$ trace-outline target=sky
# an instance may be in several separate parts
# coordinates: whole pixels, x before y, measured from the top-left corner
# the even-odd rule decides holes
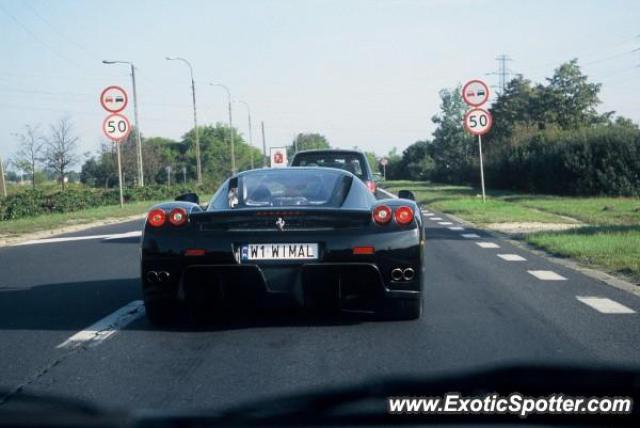
[[[364,149],[382,155],[395,147],[400,151],[416,141],[430,137],[434,129],[431,117],[439,112],[439,91],[478,77],[497,86],[498,55],[509,55],[508,70],[540,83],[561,63],[576,57],[591,81],[602,83],[600,111],[611,111],[640,122],[640,50],[640,2],[633,0],[570,1],[426,0],[419,1],[293,0],[166,1],[0,0],[0,156],[10,159],[18,148],[16,135],[27,125],[38,125],[45,134],[50,124],[64,117],[70,118],[79,139],[79,153],[95,152],[104,139],[100,126],[106,114],[99,105],[99,94],[106,85],[121,85],[130,91],[131,79],[126,65],[102,65],[102,59],[133,61],[137,69],[140,128],[144,135],[178,139],[193,126],[189,73],[185,64],[165,60],[166,56],[181,56],[192,62],[196,84],[198,122],[204,124],[227,122],[225,91],[208,83],[219,82],[229,86],[233,96],[250,104],[253,123],[253,144],[261,148],[259,124],[264,121],[268,147],[290,144],[297,133],[316,132],[325,135],[333,147]],[[243,104],[234,103],[234,124],[247,137],[247,110]],[[124,113],[134,119],[131,105]]]

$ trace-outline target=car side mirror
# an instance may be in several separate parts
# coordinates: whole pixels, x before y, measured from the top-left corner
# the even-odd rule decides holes
[[[409,190],[400,190],[398,193],[398,197],[402,199],[408,199],[414,201],[416,200],[413,192]]]
[[[200,205],[198,204],[200,203],[198,195],[195,193],[186,193],[179,196],[174,200],[178,201],[189,202]]]

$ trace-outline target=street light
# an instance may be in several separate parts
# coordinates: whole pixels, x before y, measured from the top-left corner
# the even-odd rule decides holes
[[[236,173],[235,151],[234,140],[232,125],[232,99],[230,91],[227,86],[220,83],[210,83],[209,82],[210,86],[215,86],[223,88],[226,92],[228,97],[228,111],[229,121],[228,119],[229,132],[231,147],[231,160],[232,164],[231,166],[232,174]]]
[[[246,106],[248,115],[248,125],[249,135],[250,155],[250,159],[251,169],[254,169],[253,149],[252,136],[252,130],[251,111],[250,106],[246,101],[240,100],[236,100],[240,103]]]
[[[200,153],[199,134],[197,122],[196,101],[195,88],[195,84],[193,74],[193,69],[189,61],[183,58],[179,57],[166,57],[165,59],[169,61],[177,60],[185,63],[189,68],[191,80],[192,93],[192,97],[194,117],[195,136],[196,154],[196,162],[197,180],[198,186],[202,184],[201,158]]]
[[[134,110],[134,116],[136,131],[137,156],[138,172],[138,183],[140,187],[144,186],[143,162],[142,153],[141,131],[140,131],[138,110],[136,81],[135,76],[135,67],[132,62],[119,60],[103,60],[102,64],[126,64],[130,66],[131,70]]]

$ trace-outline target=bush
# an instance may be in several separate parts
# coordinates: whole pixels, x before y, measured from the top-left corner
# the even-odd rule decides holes
[[[492,151],[486,162],[487,181],[491,187],[519,190],[525,192],[576,195],[640,196],[640,132],[632,128],[621,126],[611,125],[607,126],[589,127],[568,131],[551,130],[541,132],[529,137],[515,146]]]
[[[62,213],[109,205],[115,205],[119,203],[119,189],[99,189],[78,187],[47,193],[42,190],[26,190],[10,195],[6,198],[0,198],[0,221],[17,219],[52,213]],[[207,185],[202,187],[182,185],[178,186],[149,186],[142,188],[125,188],[123,194],[125,202],[152,200],[172,199],[180,194],[193,191],[202,192],[209,192],[213,189]]]

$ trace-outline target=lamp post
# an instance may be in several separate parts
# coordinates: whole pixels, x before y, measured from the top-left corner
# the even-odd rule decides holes
[[[166,60],[171,61],[175,60],[180,61],[186,64],[189,68],[191,80],[192,95],[194,122],[196,154],[196,163],[197,181],[198,185],[202,185],[202,181],[201,158],[200,151],[199,134],[197,120],[196,98],[195,91],[195,83],[193,75],[193,69],[191,63],[187,60],[183,58],[179,57],[166,57]]]
[[[238,102],[242,104],[247,108],[248,120],[248,133],[249,137],[250,155],[250,161],[251,169],[254,169],[253,149],[252,136],[252,128],[251,111],[250,106],[247,102],[242,100],[238,100]]]
[[[134,118],[136,130],[137,157],[138,175],[138,185],[143,188],[144,185],[143,161],[142,152],[141,131],[140,131],[138,110],[137,95],[137,89],[135,75],[135,67],[132,62],[119,60],[103,60],[102,63],[107,64],[126,64],[130,66],[131,71],[133,95],[134,109]]]
[[[233,128],[232,119],[232,100],[231,93],[227,86],[220,83],[210,83],[211,86],[215,86],[223,88],[226,92],[228,97],[228,122],[230,142],[231,152],[231,158],[232,166],[231,164],[232,176],[236,173],[235,146],[234,141],[233,131],[232,126]]]

